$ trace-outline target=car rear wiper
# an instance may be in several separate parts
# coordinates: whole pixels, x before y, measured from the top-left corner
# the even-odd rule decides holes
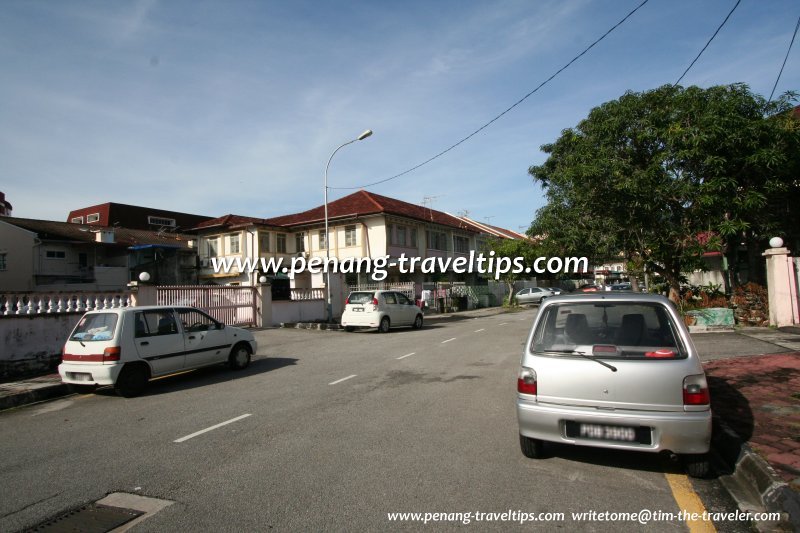
[[[614,366],[593,356],[588,355],[583,352],[576,350],[563,349],[561,350],[545,350],[550,352],[557,353],[576,355],[595,362],[599,364],[608,368],[614,372],[617,372],[618,369]]]

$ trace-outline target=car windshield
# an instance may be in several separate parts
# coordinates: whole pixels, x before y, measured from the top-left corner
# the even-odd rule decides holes
[[[372,292],[354,292],[349,295],[348,299],[348,303],[353,304],[361,304],[372,303],[374,296]]]
[[[662,304],[645,302],[605,302],[572,302],[549,305],[538,322],[530,349],[534,353],[569,354],[580,354],[606,358],[639,359],[649,360],[664,359],[680,359],[686,357],[686,351],[681,342],[676,325],[667,310]]]
[[[101,313],[97,314],[92,314],[84,315],[78,323],[69,340],[85,342],[90,341],[96,341],[109,340],[113,338],[117,322],[118,316],[116,313]]]

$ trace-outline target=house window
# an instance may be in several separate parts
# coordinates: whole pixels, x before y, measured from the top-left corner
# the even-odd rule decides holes
[[[4,271],[7,270],[7,253],[0,253],[0,271]]]
[[[345,226],[345,244],[347,247],[356,246],[357,242],[356,233],[356,225]]]
[[[207,239],[207,257],[218,257],[218,241],[216,237]]]
[[[427,237],[428,249],[447,251],[447,234],[445,233],[431,230],[427,230]]]
[[[295,251],[299,253],[305,251],[305,232],[300,232],[295,234]]]
[[[240,236],[237,234],[229,236],[229,254],[240,254]]]
[[[407,228],[404,226],[398,226],[396,230],[396,244],[399,246],[406,246],[406,234]]]
[[[410,231],[410,246],[413,247],[417,247],[417,229],[415,228],[411,228]]]
[[[454,251],[460,253],[469,253],[469,238],[461,236],[453,236],[454,246]]]
[[[65,259],[66,255],[67,254],[63,251],[51,250],[47,250],[46,253],[46,258],[51,259]]]
[[[176,225],[176,220],[171,218],[166,218],[154,216],[148,216],[148,223],[152,225],[164,226],[175,227]]]
[[[97,222],[100,220],[100,216],[98,212],[93,214],[89,214],[86,218],[86,222],[89,223]]]
[[[327,234],[325,230],[319,230],[319,246],[320,250],[327,249],[328,244],[327,243]]]
[[[387,236],[386,238],[387,242],[390,246],[395,244],[394,235],[394,225],[390,224],[387,224],[386,227]]]
[[[83,224],[83,216],[78,216],[80,217],[75,217],[71,218],[70,222],[73,223]]]
[[[270,233],[260,233],[260,252],[262,253],[266,252],[270,252]]]
[[[276,251],[279,253],[286,253],[286,234],[282,233],[278,233],[276,236]]]

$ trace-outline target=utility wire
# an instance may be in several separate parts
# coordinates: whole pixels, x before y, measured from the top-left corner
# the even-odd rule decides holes
[[[796,36],[800,27],[800,17],[799,17],[791,40],[785,57],[779,73],[771,92],[768,102],[769,103],[772,99],[788,58],[794,42]]]
[[[451,146],[423,162],[396,175],[377,181],[359,186],[351,187],[329,187],[330,189],[345,190],[359,189],[381,184],[400,177],[412,172],[446,154],[473,137],[488,127],[515,108],[538,91],[583,56],[615,30],[650,0],[644,0],[642,2],[601,36],[557,71],[531,91],[516,102],[479,128]]]
[[[719,32],[727,22],[733,13],[737,8],[742,0],[738,0],[720,25],[711,37],[695,58],[678,79],[673,86],[677,86],[701,56]]]

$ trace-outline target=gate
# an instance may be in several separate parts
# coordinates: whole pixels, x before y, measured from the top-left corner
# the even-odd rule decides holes
[[[204,311],[217,320],[229,325],[239,326],[244,325],[257,326],[257,287],[245,286],[158,286],[156,295],[157,305],[182,306],[195,307]]]

